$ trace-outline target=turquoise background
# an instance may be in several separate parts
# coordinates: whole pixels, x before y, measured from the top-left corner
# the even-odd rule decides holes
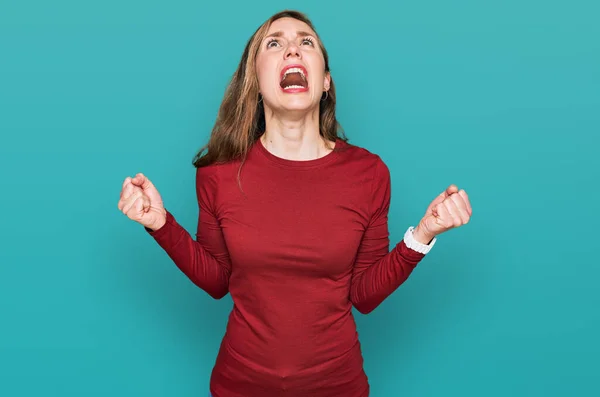
[[[312,17],[330,53],[332,70],[339,94],[339,118],[352,142],[381,155],[392,171],[393,195],[390,222],[392,244],[398,242],[407,226],[417,223],[429,202],[451,182],[468,191],[474,208],[471,224],[443,235],[409,280],[371,315],[356,315],[373,396],[600,396],[599,210],[600,56],[600,6],[595,1],[371,1],[367,3],[305,1],[213,2],[203,5],[197,0],[63,2],[4,1],[0,6],[0,154],[2,226],[0,233],[0,396],[204,396],[231,305],[230,297],[216,302],[191,284],[145,232],[116,209],[123,178],[141,171],[154,181],[172,212],[193,233],[197,214],[191,157],[207,138],[225,87],[236,66],[248,36],[271,14],[287,7],[300,9]]]

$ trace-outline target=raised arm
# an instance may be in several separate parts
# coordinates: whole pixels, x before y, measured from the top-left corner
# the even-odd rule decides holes
[[[415,267],[431,249],[436,241],[436,236],[468,223],[472,214],[472,210],[469,198],[466,192],[455,185],[450,185],[431,202],[415,229],[408,227],[403,239],[389,252],[388,214],[391,196],[391,185],[389,169],[380,159],[375,166],[371,197],[372,208],[370,221],[359,248],[354,268],[350,294],[350,300],[360,313],[366,314],[372,311],[407,279]]]
[[[202,289],[215,299],[219,299],[225,296],[229,290],[229,280],[231,272],[231,265],[229,256],[216,213],[216,197],[218,186],[217,167],[210,166],[196,169],[196,190],[199,208],[199,213],[195,240],[176,220],[170,212],[166,210],[166,223],[156,230],[145,228],[149,233],[165,251],[183,273],[196,285]]]
[[[388,217],[391,195],[391,185],[389,169],[380,159],[375,167],[371,193],[372,206],[370,222],[366,230],[359,248],[354,267],[350,292],[350,301],[359,312],[366,314],[374,310],[406,280],[416,266],[435,243],[435,239],[428,245],[420,243],[414,239],[412,227],[407,230],[403,238],[390,252],[389,247]]]

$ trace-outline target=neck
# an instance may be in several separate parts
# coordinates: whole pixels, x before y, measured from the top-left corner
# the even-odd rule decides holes
[[[331,151],[332,145],[328,145],[325,139],[320,135],[319,122],[319,116],[318,111],[295,117],[288,115],[285,117],[270,112],[266,112],[265,117],[266,128],[265,133],[260,137],[261,141],[267,150],[277,156],[285,159],[294,160],[312,160],[317,159],[326,155]]]

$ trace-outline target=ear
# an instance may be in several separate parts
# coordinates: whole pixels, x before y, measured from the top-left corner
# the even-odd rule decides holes
[[[325,91],[328,91],[330,88],[331,81],[331,77],[330,72],[325,72],[324,76],[324,80],[323,85]]]

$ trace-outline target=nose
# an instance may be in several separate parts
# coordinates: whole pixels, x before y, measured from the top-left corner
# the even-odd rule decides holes
[[[298,46],[295,44],[290,44],[287,48],[285,52],[285,58],[288,59],[292,57],[302,58],[301,57],[301,53]]]

